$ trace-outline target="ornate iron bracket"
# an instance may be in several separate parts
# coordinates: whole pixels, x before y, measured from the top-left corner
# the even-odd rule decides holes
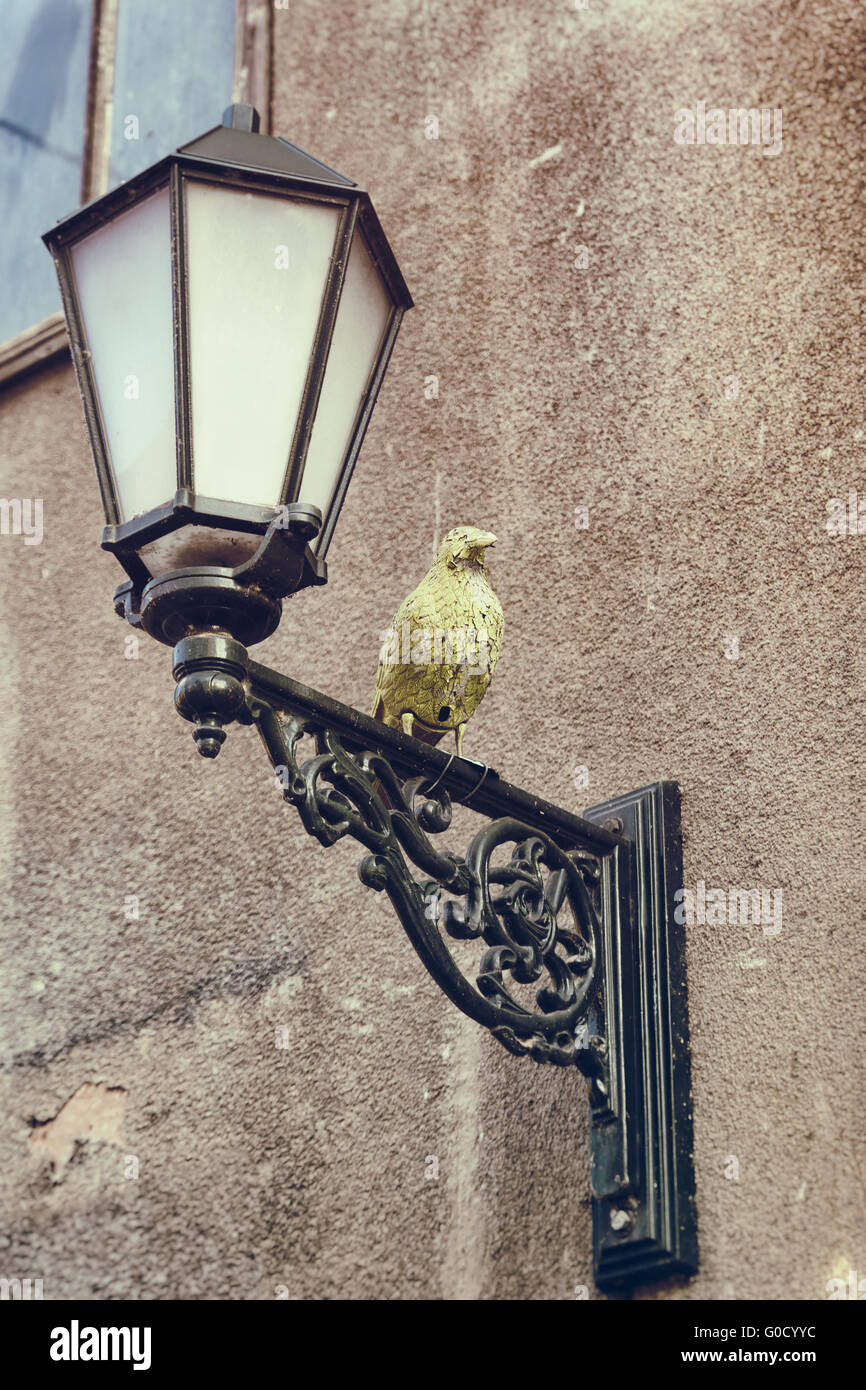
[[[189,636],[175,647],[176,705],[193,724],[200,752],[214,757],[232,720],[257,726],[287,801],[296,807],[306,831],[326,847],[349,835],[366,849],[358,871],[363,884],[388,895],[417,954],[446,995],[514,1054],[580,1071],[588,1081],[596,1283],[603,1289],[616,1289],[697,1269],[689,1054],[683,928],[674,919],[674,894],[682,880],[679,788],[663,781],[590,809],[582,819],[503,782],[492,768],[434,749],[249,660],[245,647],[222,633]],[[452,823],[452,802],[462,803],[487,818],[462,859],[434,844]],[[458,967],[447,940],[478,941],[481,952],[474,982]],[[302,759],[300,749],[311,738],[316,752]]]

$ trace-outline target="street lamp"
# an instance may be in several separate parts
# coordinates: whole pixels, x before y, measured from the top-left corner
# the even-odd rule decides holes
[[[187,628],[190,614],[217,608],[222,624],[248,643],[261,640],[277,626],[283,595],[326,580],[326,553],[402,317],[412,300],[368,195],[347,178],[281,139],[258,134],[259,116],[250,106],[234,105],[217,127],[61,222],[44,238],[54,257],[105,511],[104,548],[114,552],[130,576],[117,601],[154,636],[173,645]]]
[[[413,302],[368,198],[354,183],[281,139],[262,136],[252,107],[232,106],[219,126],[60,223],[44,237],[56,261],[75,367],[105,510],[104,547],[115,553],[129,576],[114,594],[117,613],[174,649],[175,701],[203,756],[216,756],[232,722],[256,726],[283,790],[309,834],[326,847],[349,835],[367,850],[358,870],[363,884],[387,894],[416,952],[446,995],[512,1053],[581,1073],[588,1082],[596,1282],[610,1290],[697,1269],[697,1247],[684,930],[675,905],[682,878],[680,795],[676,782],[657,782],[589,809],[582,818],[503,781],[494,769],[429,746],[250,660],[247,648],[274,632],[287,594],[326,581],[326,553],[403,313]],[[450,824],[453,800],[486,818],[461,860],[435,843]],[[457,965],[446,938],[484,943],[474,981]]]

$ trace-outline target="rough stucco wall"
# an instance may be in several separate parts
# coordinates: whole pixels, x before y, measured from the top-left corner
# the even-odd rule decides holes
[[[858,3],[591,0],[585,13],[562,1],[357,1],[350,8],[297,0],[276,16],[275,129],[369,186],[414,295],[331,554],[331,585],[289,602],[281,629],[256,655],[363,710],[369,705],[379,632],[427,564],[436,523],[478,522],[501,537],[490,567],[508,619],[502,663],[467,745],[507,777],[573,809],[664,776],[683,784],[687,885],[783,889],[783,930],[692,925],[687,932],[702,1272],[690,1285],[643,1291],[660,1297],[824,1298],[828,1278],[866,1267],[863,1221],[863,976],[862,538],[826,536],[825,501],[862,485],[866,422],[858,395],[863,291],[863,15]],[[353,846],[319,849],[277,800],[255,735],[235,729],[215,765],[202,762],[172,709],[169,653],[145,641],[131,662],[109,600],[118,573],[94,545],[101,521],[71,369],[48,370],[0,398],[2,493],[45,498],[44,544],[2,540],[4,1051],[2,1273],[44,1278],[46,1297],[270,1297],[280,1284],[294,1297],[569,1297],[592,1277],[585,1101],[580,1079],[515,1061],[444,1002],[414,957],[386,903],[357,884]],[[675,145],[672,112],[698,102],[783,108],[783,153]],[[34,1127],[65,1108],[55,1133],[34,1144]],[[129,894],[141,897],[140,921],[123,921]],[[591,787],[575,790],[573,768],[586,764]],[[425,1181],[426,1156],[439,1157],[439,1181]],[[139,1158],[139,1179],[124,1178],[125,1154]],[[274,1048],[275,1026],[289,1027],[289,1050]],[[429,375],[440,376],[439,400],[424,399]],[[574,528],[576,506],[589,507],[589,529]],[[439,140],[424,138],[429,114],[440,119]]]

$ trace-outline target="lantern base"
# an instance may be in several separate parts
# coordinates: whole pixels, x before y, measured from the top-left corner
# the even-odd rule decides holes
[[[115,589],[114,604],[116,613],[169,647],[195,633],[219,631],[230,635],[245,646],[253,645],[271,635],[281,620],[282,598],[308,585],[327,582],[326,564],[312,552],[308,542],[317,534],[322,514],[314,507],[292,503],[288,528],[277,517],[269,526],[254,555],[234,569],[216,566],[193,566],[164,573],[149,580],[141,590],[133,579]]]
[[[271,635],[279,624],[282,611],[282,600],[265,593],[261,588],[239,584],[232,569],[216,567],[199,567],[168,572],[149,582],[142,592],[139,613],[141,627],[150,635],[166,645],[173,646],[192,634],[215,630],[226,633],[245,646],[254,645]]]

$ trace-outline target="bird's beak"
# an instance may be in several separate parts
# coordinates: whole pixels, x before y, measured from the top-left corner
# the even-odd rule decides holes
[[[491,533],[481,533],[466,542],[459,554],[458,558],[483,565],[484,561],[484,552],[486,548],[495,544],[497,538]]]
[[[496,544],[496,537],[491,533],[484,533],[472,541],[471,556],[479,565],[483,567],[485,558],[485,553],[486,549]]]

